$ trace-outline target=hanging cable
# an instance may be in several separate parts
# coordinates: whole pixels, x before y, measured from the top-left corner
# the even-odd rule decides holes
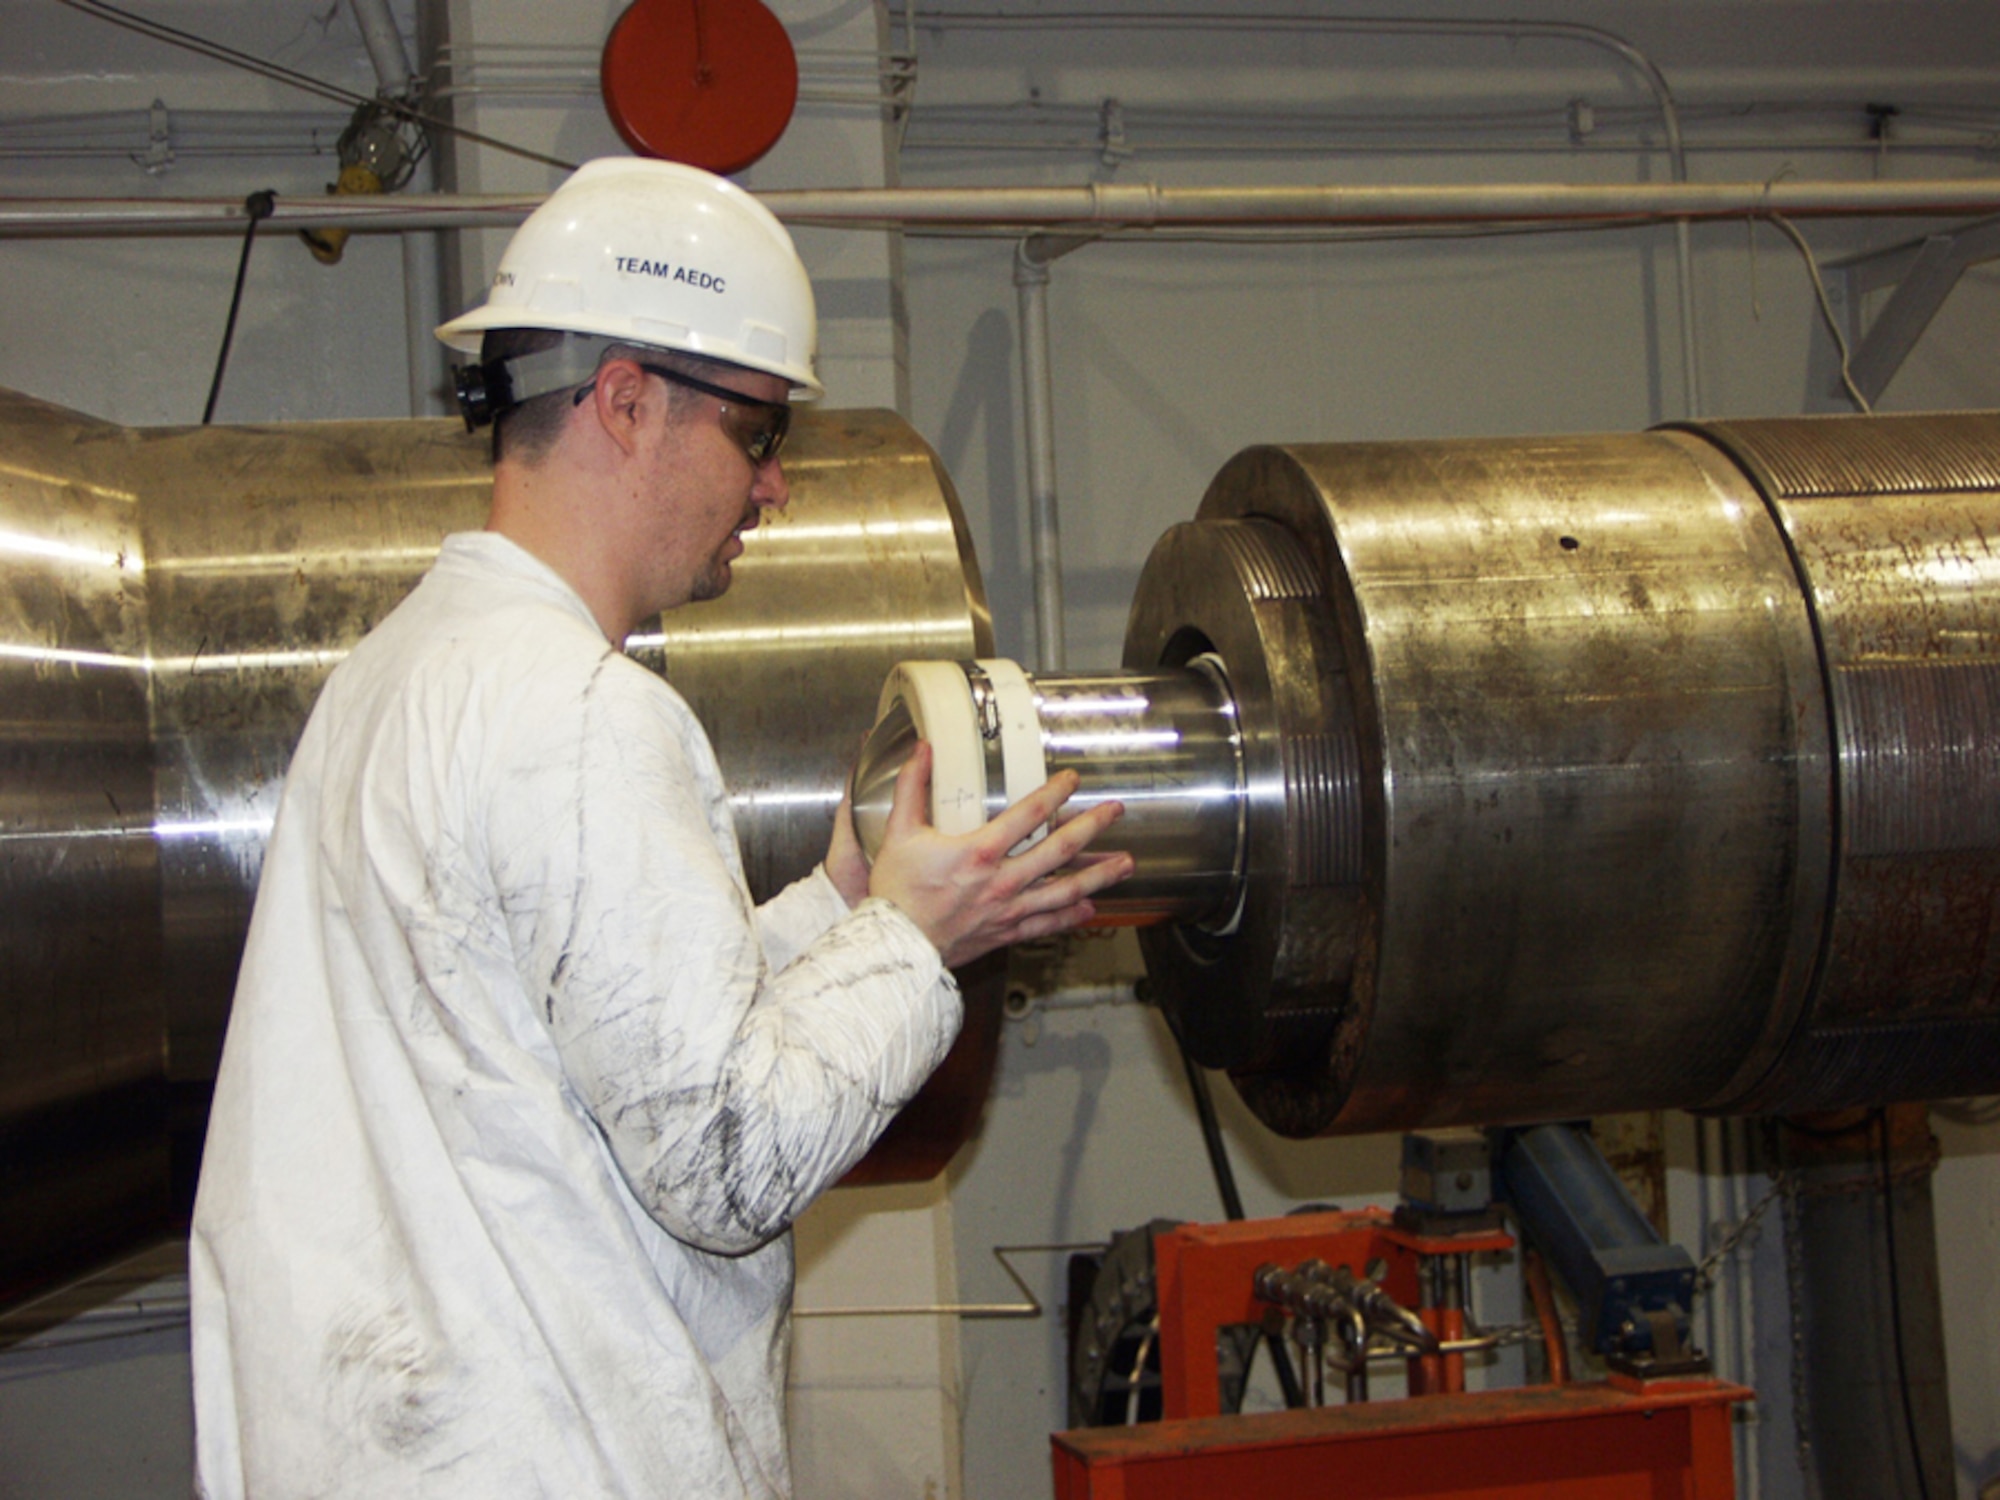
[[[1902,1310],[1902,1287],[1898,1265],[1888,1109],[1875,1110],[1875,1124],[1879,1132],[1879,1155],[1891,1316],[1897,1379],[1905,1428],[1920,1500],[1930,1500],[1923,1452],[1914,1415],[1906,1358]]]
[[[575,170],[577,163],[530,150],[471,130],[394,99],[380,99],[338,86],[192,33],[131,13],[103,0],[59,0],[68,7],[108,23],[324,98],[353,106],[379,105],[405,120],[428,129],[443,131],[480,145],[567,171]]]
[[[1838,354],[1840,382],[1847,395],[1862,414],[1872,414],[1872,405],[1859,389],[1851,374],[1851,352],[1847,338],[1833,309],[1815,256],[1804,236],[1782,213],[1768,212],[1763,216],[1789,238],[1802,256],[1818,301],[1819,310],[1832,336]]]
[[[227,364],[243,293],[248,263],[258,224],[272,215],[275,209],[276,193],[267,189],[254,192],[246,197],[244,207],[248,220],[243,240],[231,299],[216,365],[202,418],[202,425],[209,425],[212,420]]]
[[[1227,1218],[1232,1222],[1244,1220],[1245,1212],[1204,1070],[1176,1037],[1176,1042],[1185,1067],[1205,1146]],[[1265,1330],[1264,1337],[1271,1354],[1274,1371],[1287,1407],[1295,1409],[1305,1406],[1305,1397],[1279,1332]]]

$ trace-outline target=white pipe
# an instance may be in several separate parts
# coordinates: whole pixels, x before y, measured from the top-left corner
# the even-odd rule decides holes
[[[380,92],[386,97],[401,98],[408,90],[410,79],[410,65],[400,34],[389,11],[388,0],[350,0],[363,41],[377,76]]]
[[[1064,670],[1066,651],[1059,520],[1055,472],[1052,385],[1047,306],[1049,261],[1034,254],[1026,240],[1015,249],[1014,280],[1017,291],[1023,399],[1023,417],[1030,510],[1031,554],[1038,666],[1044,673]]]
[[[1151,184],[1092,184],[1078,187],[809,189],[772,191],[757,195],[780,219],[853,229],[977,227],[1009,232],[1060,227],[1099,229],[1248,226],[1290,229],[1348,226],[1417,226],[1490,223],[1569,225],[1622,221],[1754,217],[1776,213],[1795,217],[1916,215],[1952,217],[2000,213],[2000,177],[1895,181],[1798,181],[1589,185],[1534,183],[1480,185],[1167,187]],[[0,196],[0,238],[55,236],[241,234],[244,205],[236,198],[131,199]],[[516,225],[543,200],[543,194],[407,194],[376,198],[279,198],[270,225],[276,229],[341,226],[355,231],[497,227]]]
[[[414,417],[442,415],[445,411],[440,395],[445,383],[444,346],[436,339],[434,330],[443,319],[441,309],[440,264],[441,250],[436,232],[412,230],[399,235],[404,294],[405,335],[409,412]],[[434,166],[429,154],[419,163],[418,171],[428,180]]]

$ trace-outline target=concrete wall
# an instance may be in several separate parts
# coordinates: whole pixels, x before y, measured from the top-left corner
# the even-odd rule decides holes
[[[1637,429],[1685,413],[1674,231],[1648,225],[1569,233],[1251,243],[1131,236],[1083,249],[1054,266],[1050,300],[1070,662],[1115,663],[1132,584],[1153,538],[1189,513],[1228,455],[1252,442]],[[1634,181],[1669,175],[1650,98],[1615,56],[1573,42],[1223,30],[978,29],[949,16],[920,24],[916,110],[890,131],[863,105],[810,103],[750,186],[1130,182]],[[1219,1217],[1181,1072],[1156,1015],[1102,999],[1009,1024],[986,1128],[936,1192],[835,1203],[806,1231],[808,1307],[882,1300],[1014,1300],[990,1247],[1095,1241],[1154,1216]],[[1662,2],[1537,5],[1533,15],[1618,31],[1654,57],[1682,102],[1695,179],[1992,176],[2000,121],[2000,12],[1985,4]],[[1034,656],[1011,240],[800,232],[822,299],[832,404],[896,404],[940,450],[971,516],[1003,651]],[[799,1481],[806,1494],[962,1493],[983,1500],[1047,1494],[1046,1432],[1063,1423],[1062,1250],[1013,1256],[1050,1312],[1041,1318],[829,1320],[802,1338]],[[198,420],[238,258],[232,240],[0,242],[0,383],[127,423]],[[11,61],[0,84],[7,192],[158,196],[323,192],[330,156],[178,156],[148,173],[144,132],[106,157],[54,156],[9,120],[100,112],[260,110],[286,141],[338,133],[342,111],[55,6],[0,0]],[[257,244],[218,418],[233,422],[410,412],[406,293],[453,305],[490,270],[500,236],[404,251],[395,239],[355,239],[339,267],[320,267],[287,235]],[[1814,400],[1816,303],[1801,257],[1774,229],[1737,222],[1697,226],[1690,236],[1704,410],[1717,416],[1799,412]],[[441,0],[426,22],[454,38],[462,121],[573,158],[617,147],[589,88],[592,55],[619,6]],[[1947,1122],[1937,1190],[1961,1495],[2000,1471],[1993,1264],[2000,1259],[2000,1126]],[[179,1479],[128,1479],[184,1438],[186,1405],[149,1344],[91,1397],[45,1383],[53,1365],[0,1353],[0,1495],[28,1493],[22,1443],[37,1444],[37,1475],[77,1473],[77,1454],[145,1443],[143,1464],[102,1470],[101,1494],[181,1494]],[[1755,1380],[1762,1397],[1740,1447],[1746,1495],[1803,1495],[1793,1463],[1784,1265],[1775,1210],[1719,1288],[1711,1334],[1726,1372]],[[1382,1199],[1394,1189],[1393,1140],[1282,1143],[1249,1120],[1222,1084],[1225,1126],[1252,1213]],[[1894,409],[2000,405],[2000,271],[1968,275],[1881,402]],[[367,93],[373,82],[346,8],[291,0],[255,6],[178,0],[148,13]],[[1761,1174],[1678,1120],[1667,1131],[1674,1233],[1697,1253],[1768,1189]],[[881,23],[860,0],[778,6],[821,87],[839,50],[873,48]],[[1928,225],[1859,219],[1800,223],[1822,261],[1909,238]],[[551,169],[469,150],[439,161],[466,190],[549,186]],[[1044,964],[1060,983],[1118,983],[1137,967],[1125,943],[1088,940]],[[532,95],[479,68],[526,41],[566,81]],[[1426,14],[1491,20],[1515,6],[1455,0]],[[1505,1277],[1481,1282],[1486,1316],[1513,1316]],[[1867,103],[1897,107],[1875,140]],[[61,143],[99,139],[71,121]]]

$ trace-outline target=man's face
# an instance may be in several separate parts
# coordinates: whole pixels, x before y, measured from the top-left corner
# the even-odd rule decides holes
[[[662,508],[664,585],[671,596],[662,607],[720,597],[731,585],[731,563],[744,552],[743,533],[756,528],[763,510],[783,508],[790,491],[778,459],[755,464],[724,421],[725,400],[689,390],[667,421],[669,431],[659,453],[657,477]],[[725,367],[701,377],[713,384],[765,402],[783,402],[788,394],[788,383],[772,375]]]

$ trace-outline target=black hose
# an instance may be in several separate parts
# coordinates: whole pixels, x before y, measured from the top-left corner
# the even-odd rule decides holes
[[[227,364],[243,293],[247,267],[258,224],[273,215],[276,193],[268,189],[254,192],[246,197],[244,206],[248,221],[239,259],[232,296],[216,365],[202,418],[202,425],[209,425],[212,421]]]
[[[1894,1224],[1895,1210],[1891,1169],[1890,1131],[1888,1112],[1886,1108],[1875,1111],[1879,1132],[1881,1179],[1892,1327],[1902,1413],[1921,1500],[1930,1500],[1924,1455],[1914,1414],[1906,1359],[1903,1327],[1901,1286]]]
[[[1246,1215],[1222,1134],[1205,1071],[1183,1047],[1181,1052],[1206,1149],[1227,1219],[1232,1222],[1242,1221]]]
[[[1245,1219],[1244,1208],[1222,1134],[1206,1074],[1182,1044],[1179,1048],[1187,1075],[1205,1146],[1227,1218],[1233,1223]],[[1288,1408],[1301,1408],[1306,1404],[1305,1395],[1294,1370],[1280,1332],[1266,1329],[1265,1339],[1270,1351],[1275,1374]]]

